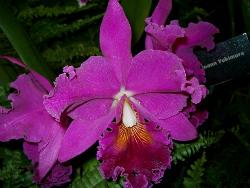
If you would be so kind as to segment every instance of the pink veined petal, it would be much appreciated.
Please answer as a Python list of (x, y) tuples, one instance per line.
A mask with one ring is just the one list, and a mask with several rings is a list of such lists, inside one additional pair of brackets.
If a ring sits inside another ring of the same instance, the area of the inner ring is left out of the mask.
[(62, 113), (73, 104), (80, 104), (92, 99), (99, 98), (112, 98), (115, 94), (119, 92), (120, 88), (120, 83), (117, 79), (114, 72), (111, 63), (107, 62), (105, 58), (101, 57), (91, 57), (82, 64), (80, 68), (75, 69), (67, 67), (64, 71), (68, 71), (62, 74), (56, 79), (55, 86), (54, 90), (51, 91), (49, 95), (45, 97), (44, 103), (45, 107), (50, 114), (58, 120), (60, 119)]
[(115, 71), (117, 76), (120, 81), (124, 80), (126, 75), (126, 71), (128, 70), (132, 56), (131, 51), (131, 28), (124, 12), (121, 6), (118, 2), (118, 0), (110, 0), (101, 25), (100, 30), (100, 45), (103, 55), (109, 59)]
[(158, 121), (160, 124), (160, 126), (171, 133), (171, 137), (175, 140), (182, 141), (187, 141), (192, 140), (198, 137), (198, 134), (196, 129), (193, 125), (187, 118), (183, 113), (180, 113), (176, 115), (167, 119)]
[(182, 90), (186, 92), (191, 95), (191, 99), (192, 103), (197, 104), (201, 102), (206, 96), (208, 93), (208, 91), (205, 85), (200, 85), (199, 81), (196, 77), (192, 77), (191, 79), (184, 84)]
[[(155, 125), (151, 123), (145, 124), (147, 125), (138, 124), (131, 128), (128, 128), (123, 125), (111, 124), (110, 126), (110, 130), (105, 131), (103, 138), (99, 142), (100, 145), (98, 149), (97, 158), (102, 161), (100, 168), (102, 175), (106, 178), (111, 178), (115, 181), (120, 176), (125, 176), (125, 180), (124, 187), (131, 188), (139, 188), (143, 187), (147, 188), (151, 186), (153, 182), (158, 183), (163, 176), (165, 170), (170, 167), (172, 143), (168, 136), (167, 132), (159, 128)], [(157, 153), (157, 155), (152, 155), (152, 153)]]
[[(52, 85), (50, 84), (48, 80), (38, 73), (32, 70), (30, 70), (30, 73), (32, 74), (29, 74), (33, 81), (36, 82), (38, 88), (39, 87), (43, 87), (41, 89), (47, 90), (45, 91), (48, 92), (52, 89)], [(24, 68), (27, 66), (20, 60), (16, 58), (10, 56), (0, 55), (0, 58), (3, 59), (7, 60), (12, 63), (20, 66)]]
[[(172, 8), (172, 0), (159, 0), (159, 1), (151, 17), (147, 19), (146, 23), (149, 25), (145, 29), (148, 34), (146, 36), (145, 45), (145, 49), (159, 49), (164, 45), (159, 45), (161, 39), (159, 37), (157, 41), (155, 41), (157, 38), (156, 39), (152, 38), (151, 31), (152, 33), (152, 28), (150, 32), (150, 29), (149, 29), (153, 23), (158, 28), (162, 30), (163, 30), (164, 25), (169, 15)], [(171, 37), (173, 41), (174, 37), (175, 35), (177, 39), (178, 33), (177, 33), (173, 36), (174, 32), (168, 33), (169, 29), (165, 29), (165, 32), (159, 32), (161, 36), (162, 34), (166, 35), (168, 39), (167, 41), (169, 41)], [(168, 43), (165, 45), (169, 46), (171, 45), (172, 47), (172, 43), (168, 44)], [(148, 23), (149, 19), (151, 24)], [(153, 43), (157, 43), (153, 45)], [(156, 29), (155, 26), (154, 29)], [(156, 33), (154, 32), (153, 32), (154, 34)], [(167, 25), (166, 28), (168, 27)]]
[(91, 121), (99, 118), (105, 115), (110, 111), (113, 101), (112, 99), (93, 99), (77, 107), (68, 114), (72, 119), (82, 119)]
[(115, 111), (114, 109), (104, 116), (100, 117), (99, 119), (91, 120), (77, 119), (72, 122), (70, 126), (67, 130), (63, 139), (62, 145), (60, 151), (58, 159), (60, 162), (64, 162), (69, 160), (85, 151), (91, 146), (99, 139), (101, 135), (108, 126), (115, 116)]
[(179, 57), (183, 59), (183, 65), (185, 68), (188, 77), (189, 76), (193, 76), (197, 77), (198, 80), (202, 83), (204, 83), (206, 80), (205, 76), (205, 72), (201, 65), (201, 63), (197, 57), (193, 52), (193, 48), (189, 48), (182, 46), (184, 47), (179, 47), (176, 51), (176, 53)]
[[(154, 47), (153, 44), (152, 37), (147, 34), (145, 40), (145, 48), (146, 50), (151, 49), (155, 48)], [(146, 31), (145, 30), (145, 32), (146, 32)]]
[(72, 173), (72, 166), (67, 165), (56, 162), (56, 163), (52, 168), (51, 170), (45, 178), (41, 181), (36, 180), (41, 186), (43, 188), (50, 188), (56, 186), (61, 186), (61, 185), (70, 181), (70, 177), (69, 177)]
[(169, 15), (172, 8), (172, 0), (159, 0), (159, 1), (153, 13), (152, 14), (152, 20), (153, 22), (158, 24), (159, 25), (164, 25), (164, 24), (167, 19), (167, 18)]
[(146, 49), (162, 50), (167, 51), (172, 51), (172, 47), (177, 38), (179, 38), (184, 37), (184, 33), (185, 33), (184, 29), (179, 26), (180, 25), (173, 24), (167, 25), (164, 27), (163, 25), (159, 25), (153, 22), (149, 19), (148, 18), (146, 22), (147, 24), (146, 28), (145, 26), (145, 31), (147, 34), (146, 45)]
[(52, 124), (50, 124), (48, 129), (46, 133), (47, 134), (43, 139), (38, 145), (39, 158), (38, 165), (38, 177), (42, 180), (49, 171), (54, 165), (56, 162), (58, 158), (59, 150), (60, 150), (62, 141), (65, 133), (65, 129), (59, 124), (53, 120), (55, 122)]
[[(0, 116), (0, 141), (7, 141), (13, 139), (18, 139), (23, 138), (27, 141), (34, 142), (39, 142), (43, 133), (44, 129), (44, 125), (47, 119), (41, 118), (49, 116), (44, 109), (42, 102), (43, 98), (42, 99), (43, 94), (40, 89), (36, 86), (29, 75), (20, 75), (18, 79), (11, 84), (11, 87), (17, 89), (17, 93), (13, 93), (9, 95), (8, 99), (12, 101), (12, 109), (1, 113)], [(39, 118), (43, 121), (38, 121)]]
[(191, 104), (187, 106), (188, 107), (184, 109), (186, 110), (183, 110), (184, 113), (189, 120), (196, 128), (200, 126), (202, 124), (207, 120), (209, 114), (208, 111), (204, 110), (200, 110), (198, 106), (194, 104), (191, 103)]
[(214, 41), (214, 34), (218, 33), (219, 31), (215, 26), (209, 23), (205, 22), (200, 22), (196, 24), (192, 23), (191, 22), (185, 30), (185, 40), (181, 40), (176, 43), (176, 51), (175, 49), (176, 54), (184, 60), (183, 63), (184, 66), (187, 71), (188, 76), (193, 75), (197, 77), (200, 81), (201, 82), (205, 82), (205, 73), (201, 66), (201, 63), (193, 52), (193, 48), (199, 46), (203, 48), (207, 48), (207, 50), (211, 50), (215, 45), (213, 39)]
[(151, 92), (176, 92), (181, 91), (181, 85), (185, 82), (186, 78), (184, 69), (182, 65), (182, 61), (175, 55), (171, 53), (157, 50), (145, 50), (140, 53), (134, 57), (130, 70), (125, 88), (130, 91), (136, 94), (146, 93)]
[(38, 147), (38, 143), (24, 142), (23, 144), (23, 148), (25, 155), (29, 158), (27, 159), (31, 160), (33, 165), (36, 165), (37, 161), (38, 163), (39, 158)]
[(150, 93), (146, 94), (143, 94), (134, 96), (135, 99), (138, 100), (139, 104), (143, 106), (147, 111), (158, 119), (166, 119), (179, 113), (187, 104), (187, 96), (186, 96), (182, 94), (156, 93)]
[(209, 50), (213, 49), (215, 45), (213, 39), (214, 41), (214, 34), (218, 33), (220, 31), (214, 25), (207, 22), (203, 22), (201, 21), (197, 23), (190, 23), (186, 29), (185, 30), (185, 35), (187, 39), (185, 45), (189, 46), (187, 47), (192, 47), (199, 46), (203, 48), (207, 48), (207, 50)]
[(24, 68), (25, 68), (25, 64), (20, 60), (16, 58), (9, 56), (4, 55), (0, 55), (0, 58), (3, 59), (7, 60), (12, 63), (20, 66)]

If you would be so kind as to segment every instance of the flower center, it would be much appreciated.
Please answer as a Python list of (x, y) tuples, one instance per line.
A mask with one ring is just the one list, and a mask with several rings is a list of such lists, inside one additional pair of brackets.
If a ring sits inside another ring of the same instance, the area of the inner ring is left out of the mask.
[(122, 122), (124, 125), (124, 126), (128, 127), (132, 127), (136, 125), (137, 124), (137, 120), (136, 113), (132, 108), (130, 104), (125, 100), (123, 106), (122, 118)]
[(134, 94), (130, 91), (128, 91), (123, 87), (122, 86), (120, 90), (114, 97), (114, 99), (118, 101), (125, 95), (128, 97), (134, 96), (132, 95)]

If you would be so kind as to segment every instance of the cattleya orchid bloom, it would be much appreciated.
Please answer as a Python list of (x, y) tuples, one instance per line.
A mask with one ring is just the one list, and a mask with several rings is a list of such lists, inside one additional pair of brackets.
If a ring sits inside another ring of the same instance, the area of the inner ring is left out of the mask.
[(171, 159), (172, 139), (183, 141), (195, 139), (198, 135), (196, 129), (185, 114), (184, 109), (187, 105), (187, 101), (191, 98), (197, 104), (203, 99), (203, 86), (188, 80), (181, 59), (171, 52), (159, 50), (145, 50), (133, 57), (131, 51), (131, 28), (123, 10), (117, 0), (110, 0), (100, 28), (100, 45), (103, 56), (93, 56), (88, 59), (78, 68), (66, 66), (63, 73), (55, 80), (55, 88), (45, 97), (44, 104), (48, 112), (59, 122), (65, 114), (73, 119), (64, 136), (58, 158), (60, 162), (65, 162), (84, 152), (99, 139), (99, 144), (97, 157), (101, 162), (100, 170), (103, 176), (115, 180), (120, 176), (125, 176), (125, 187), (144, 188), (152, 186), (152, 182), (158, 183), (162, 177), (166, 169), (170, 167)]
[(153, 13), (151, 17), (146, 20), (147, 25), (145, 29), (147, 34), (146, 39), (146, 49), (164, 50), (173, 52), (174, 53), (183, 60), (183, 64), (188, 77), (195, 77), (199, 80), (200, 84), (205, 82), (205, 72), (200, 62), (196, 56), (193, 52), (193, 48), (197, 47), (205, 48), (209, 50), (213, 49), (215, 45), (213, 39), (214, 39), (213, 35), (219, 31), (215, 26), (207, 22), (201, 21), (197, 23), (190, 23), (187, 28), (182, 28), (176, 20), (169, 23), (169, 25), (164, 25), (167, 19), (172, 7), (172, 0), (159, 0), (159, 2)]
[[(201, 21), (197, 23), (190, 23), (187, 28), (182, 28), (178, 23), (178, 21), (171, 21), (169, 25), (164, 25), (172, 8), (172, 0), (159, 0), (158, 4), (153, 12), (151, 17), (146, 19), (147, 26), (146, 26), (145, 30), (147, 34), (145, 43), (146, 49), (151, 49), (169, 51), (174, 53), (183, 60), (183, 63), (188, 79), (187, 85), (191, 85), (193, 87), (187, 87), (187, 92), (192, 92), (193, 88), (197, 88), (193, 93), (193, 95), (199, 95), (203, 98), (208, 94), (207, 90), (205, 86), (198, 84), (205, 82), (205, 72), (200, 62), (192, 50), (196, 47), (208, 48), (207, 50), (213, 49), (215, 45), (213, 39), (214, 39), (213, 34), (220, 32), (215, 26), (207, 22)], [(197, 105), (200, 100), (196, 101), (192, 100), (188, 105), (183, 111), (196, 128), (203, 123), (208, 117), (208, 111), (200, 111)]]
[[(48, 93), (52, 88), (51, 84), (42, 76), (31, 69), (30, 73), (21, 75), (15, 81), (11, 83), (11, 87), (17, 90), (17, 93), (10, 94), (8, 98), (12, 103), (12, 109), (7, 109), (0, 106), (0, 141), (8, 141), (12, 139), (23, 139), (24, 141), (23, 146), (24, 152), (32, 162), (34, 167), (34, 181), (42, 185), (42, 187), (51, 187), (55, 185), (60, 185), (70, 180), (69, 176), (72, 170), (70, 166), (59, 163), (57, 159), (62, 140), (66, 130), (64, 126), (56, 121), (48, 114), (43, 105), (43, 95)], [(22, 67), (26, 66), (19, 60), (15, 58), (7, 56), (0, 56), (1, 59), (7, 60)]]

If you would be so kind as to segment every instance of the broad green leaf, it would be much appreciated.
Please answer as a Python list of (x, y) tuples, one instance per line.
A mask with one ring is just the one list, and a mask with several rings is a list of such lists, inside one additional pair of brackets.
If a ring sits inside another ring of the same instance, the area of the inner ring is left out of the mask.
[(114, 182), (105, 180), (100, 174), (99, 169), (98, 171), (99, 163), (95, 158), (91, 158), (84, 163), (82, 167), (77, 169), (76, 177), (72, 182), (70, 186), (70, 188), (77, 188), (81, 187), (88, 188), (121, 188), (122, 186), (121, 187), (122, 182)]
[(129, 21), (132, 28), (133, 38), (132, 36), (133, 42), (134, 45), (139, 40), (143, 33), (145, 26), (145, 18), (148, 17), (150, 10), (152, 2), (152, 0), (121, 0), (121, 3), (127, 16)]
[(45, 63), (42, 59), (40, 54), (36, 51), (36, 49), (29, 38), (23, 27), (16, 19), (12, 13), (11, 9), (6, 5), (6, 1), (2, 0), (0, 0), (0, 27), (3, 31), (24, 63), (28, 65), (28, 67), (36, 71), (45, 76), (50, 80), (54, 79), (54, 78), (53, 74)]

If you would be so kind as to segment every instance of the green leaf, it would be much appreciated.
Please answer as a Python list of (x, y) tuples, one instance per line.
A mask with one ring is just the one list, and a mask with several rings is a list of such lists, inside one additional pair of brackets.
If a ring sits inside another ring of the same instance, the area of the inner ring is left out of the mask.
[(14, 187), (17, 188), (27, 187), (31, 188), (35, 188), (37, 187), (32, 181), (32, 174), (30, 170), (31, 169), (31, 165), (30, 163), (21, 151), (14, 149), (16, 150), (8, 149), (6, 148), (1, 146), (0, 149), (0, 159), (1, 163), (0, 174), (0, 183), (1, 187), (10, 188)]
[(140, 39), (143, 33), (145, 26), (145, 18), (148, 17), (150, 10), (152, 2), (152, 0), (121, 0), (121, 3), (127, 16), (129, 21), (132, 28), (133, 37), (132, 37), (134, 45)]
[(84, 163), (82, 168), (78, 168), (77, 171), (77, 175), (75, 179), (74, 179), (69, 187), (72, 188), (77, 188), (81, 187), (88, 188), (121, 188), (122, 186), (122, 182), (109, 182), (104, 179), (100, 174), (99, 170), (98, 169), (99, 163), (95, 158), (91, 158)]
[(198, 139), (190, 143), (182, 143), (184, 144), (179, 143), (175, 143), (175, 148), (173, 154), (173, 161), (175, 164), (179, 161), (185, 161), (187, 157), (188, 158), (189, 158), (198, 152), (202, 149), (204, 149), (215, 143), (217, 143), (224, 134), (226, 132), (222, 130), (221, 131), (215, 132), (211, 132), (209, 131), (204, 133), (200, 135)]
[(184, 179), (183, 186), (186, 188), (200, 188), (203, 186), (201, 185), (203, 181), (202, 179), (205, 171), (204, 165), (206, 162), (207, 161), (205, 153), (203, 153), (202, 157), (195, 161), (191, 166), (191, 167), (187, 172), (188, 177), (185, 177)]
[(54, 75), (53, 74), (45, 63), (42, 59), (40, 55), (36, 50), (24, 29), (22, 26), (16, 19), (12, 13), (12, 10), (7, 6), (6, 5), (6, 1), (2, 0), (0, 0), (0, 27), (3, 31), (13, 46), (24, 63), (28, 65), (28, 67), (36, 71), (45, 76), (50, 80), (54, 79)]

